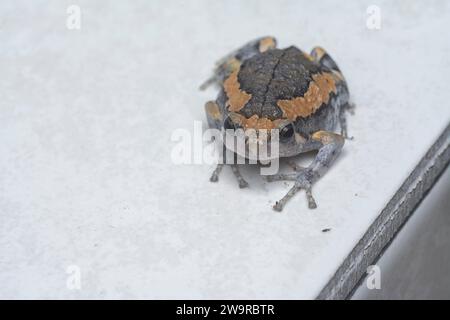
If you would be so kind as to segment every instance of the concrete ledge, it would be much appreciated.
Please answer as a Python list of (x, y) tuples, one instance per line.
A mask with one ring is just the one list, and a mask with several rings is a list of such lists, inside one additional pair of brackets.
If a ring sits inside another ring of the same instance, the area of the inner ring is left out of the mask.
[(317, 299), (344, 299), (350, 297), (358, 283), (365, 273), (368, 266), (374, 263), (387, 246), (388, 246), (403, 225), (412, 214), (417, 206), (433, 186), (450, 161), (450, 123), (446, 128), (392, 198), (376, 220), (369, 228), (363, 237), (354, 248), (344, 261), (335, 274), (319, 294)]

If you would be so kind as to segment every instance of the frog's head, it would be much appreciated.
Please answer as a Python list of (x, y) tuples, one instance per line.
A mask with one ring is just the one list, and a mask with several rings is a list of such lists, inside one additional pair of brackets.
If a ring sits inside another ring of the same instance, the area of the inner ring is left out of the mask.
[(301, 135), (297, 133), (294, 123), (288, 119), (271, 119), (267, 117), (256, 114), (247, 117), (240, 113), (229, 111), (228, 108), (220, 108), (218, 104), (212, 101), (205, 104), (205, 109), (207, 116), (209, 127), (218, 129), (222, 131), (223, 142), (227, 149), (236, 153), (243, 157), (253, 160), (268, 160), (280, 157), (288, 157), (298, 154), (306, 140)]
[(301, 146), (305, 143), (305, 139), (297, 133), (293, 122), (287, 119), (271, 120), (265, 117), (260, 118), (257, 114), (247, 118), (238, 113), (233, 112), (229, 112), (224, 115), (221, 127), (223, 133), (224, 143), (227, 148), (232, 151), (247, 159), (265, 161), (281, 157), (285, 157), (292, 156), (299, 153)]

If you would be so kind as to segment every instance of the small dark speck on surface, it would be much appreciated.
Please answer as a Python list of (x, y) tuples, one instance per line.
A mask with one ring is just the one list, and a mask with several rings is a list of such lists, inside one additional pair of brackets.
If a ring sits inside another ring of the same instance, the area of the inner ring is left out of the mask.
[(320, 230), (324, 233), (331, 231), (331, 228), (326, 228), (324, 229)]

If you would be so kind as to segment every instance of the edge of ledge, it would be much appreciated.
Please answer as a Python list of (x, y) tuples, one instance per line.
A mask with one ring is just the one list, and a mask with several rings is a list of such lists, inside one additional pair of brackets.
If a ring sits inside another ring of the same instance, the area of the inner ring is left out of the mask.
[(415, 209), (433, 186), (450, 162), (450, 122), (411, 173), (368, 229), (364, 235), (339, 267), (336, 272), (321, 291), (316, 299), (323, 300), (332, 300), (347, 299), (353, 294), (354, 290), (365, 274), (368, 266), (374, 263), (389, 245), (403, 225), (413, 213)]

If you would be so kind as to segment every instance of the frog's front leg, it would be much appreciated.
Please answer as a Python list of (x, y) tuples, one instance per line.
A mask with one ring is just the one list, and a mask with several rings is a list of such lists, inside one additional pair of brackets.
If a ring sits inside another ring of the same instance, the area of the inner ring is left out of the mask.
[[(222, 126), (223, 120), (222, 112), (218, 104), (214, 101), (210, 101), (205, 104), (205, 110), (208, 123), (210, 128), (214, 128), (219, 130)], [(233, 164), (225, 164), (219, 163), (213, 172), (210, 178), (210, 182), (217, 182), (219, 175), (222, 170), (224, 165), (230, 165), (233, 172), (238, 181), (240, 188), (244, 188), (248, 186), (248, 184), (245, 180), (240, 173), (237, 165)], [(223, 151), (224, 157), (227, 154), (224, 146), (223, 145), (224, 150)]]
[[(232, 171), (238, 181), (239, 187), (240, 188), (244, 188), (248, 187), (248, 182), (244, 179), (240, 173), (238, 166), (234, 164), (230, 164), (229, 166), (231, 167)], [(211, 182), (216, 182), (218, 181), (218, 177), (222, 169), (225, 164), (218, 164), (211, 176), (210, 179)]]
[(240, 48), (230, 53), (221, 59), (216, 63), (216, 67), (212, 76), (208, 79), (200, 86), (200, 91), (205, 89), (212, 84), (216, 83), (221, 84), (233, 71), (237, 70), (244, 61), (252, 57), (257, 54), (267, 51), (276, 47), (276, 39), (272, 37), (262, 37), (249, 42)]
[(324, 175), (327, 170), (338, 156), (344, 144), (345, 139), (340, 135), (332, 132), (322, 131), (318, 131), (311, 136), (312, 140), (318, 143), (318, 152), (312, 163), (298, 173), (288, 174), (279, 174), (266, 177), (269, 182), (273, 181), (286, 180), (295, 181), (295, 184), (281, 200), (277, 201), (273, 208), (277, 211), (281, 211), (288, 200), (294, 196), (299, 190), (304, 189), (306, 193), (309, 208), (313, 209), (317, 207), (311, 191), (312, 186), (320, 177)]

